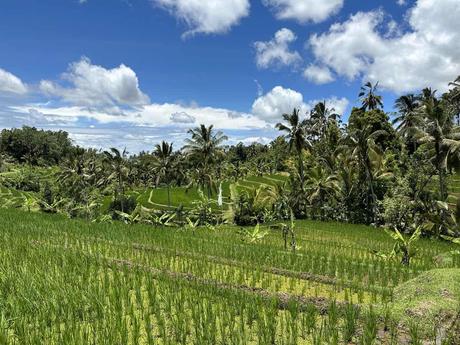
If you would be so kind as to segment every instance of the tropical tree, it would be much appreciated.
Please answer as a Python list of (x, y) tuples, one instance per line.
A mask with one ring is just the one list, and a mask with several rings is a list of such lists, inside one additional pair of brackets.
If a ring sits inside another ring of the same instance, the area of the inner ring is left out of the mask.
[(316, 136), (320, 138), (323, 137), (328, 125), (330, 121), (339, 121), (340, 115), (336, 113), (334, 108), (328, 108), (325, 100), (316, 104), (310, 113), (310, 117), (309, 121), (310, 125), (309, 132)]
[(432, 88), (428, 87), (426, 88), (424, 88), (421, 93), (420, 98), (422, 101), (426, 101), (436, 97), (437, 90), (433, 90)]
[(300, 120), (299, 109), (294, 109), (292, 114), (283, 114), (283, 118), (287, 124), (280, 123), (276, 124), (276, 128), (282, 132), (286, 132), (285, 136), (289, 143), (289, 148), (291, 152), (295, 149), (297, 156), (298, 170), (300, 178), (302, 192), (304, 185), (304, 179), (303, 150), (311, 148), (311, 144), (306, 137), (306, 128), (308, 123), (307, 120)]
[(209, 198), (212, 193), (212, 183), (208, 183), (210, 182), (209, 176), (212, 176), (212, 168), (217, 158), (223, 154), (222, 145), (228, 138), (220, 131), (215, 132), (213, 129), (213, 124), (207, 127), (201, 123), (200, 127), (188, 130), (188, 132), (192, 137), (185, 140), (184, 152), (188, 155), (188, 157), (194, 161), (199, 170), (199, 174), (205, 175), (209, 177), (203, 180), (207, 190), (208, 196)]
[(171, 182), (171, 176), (173, 161), (173, 143), (170, 144), (163, 140), (162, 143), (156, 145), (153, 153), (154, 157), (153, 167), (156, 174), (156, 184), (157, 186), (162, 178), (166, 183), (167, 188), (168, 206), (171, 206), (170, 186)]
[[(129, 172), (126, 159), (127, 153), (126, 149), (121, 152), (117, 148), (112, 148), (108, 151), (104, 151), (104, 161), (110, 173), (106, 180), (115, 184), (114, 193), (114, 199), (118, 200), (120, 196), (123, 199), (125, 194), (125, 187)], [(124, 212), (124, 199), (121, 202), (121, 212)]]
[[(458, 76), (456, 80), (453, 82), (449, 83), (449, 86), (453, 86), (455, 88), (460, 88), (460, 76)], [(460, 96), (460, 89), (459, 91), (459, 98)]]
[(78, 203), (91, 204), (90, 195), (93, 190), (104, 185), (103, 172), (100, 161), (92, 151), (76, 150), (67, 160), (64, 160), (61, 164), (60, 169), (57, 173), (57, 180), (59, 189), (61, 194), (70, 197)]
[(382, 96), (377, 94), (378, 84), (378, 81), (374, 86), (371, 82), (367, 82), (363, 87), (362, 85), (359, 95), (360, 100), (362, 104), (362, 110), (370, 110), (383, 109), (383, 105)]
[(225, 171), (226, 176), (230, 177), (236, 182), (242, 178), (244, 178), (249, 172), (249, 170), (247, 166), (240, 163), (240, 161), (237, 161), (233, 163), (229, 163), (224, 166), (226, 173)]
[(446, 180), (447, 164), (449, 155), (460, 149), (460, 128), (453, 125), (452, 116), (445, 108), (444, 104), (432, 94), (427, 91), (423, 98), (422, 105), (419, 109), (419, 113), (425, 121), (425, 126), (419, 132), (417, 136), (420, 142), (428, 146), (432, 152), (432, 162), (436, 168), (439, 180), (439, 188), (441, 200), (445, 201), (447, 197), (447, 187)]
[(357, 173), (356, 165), (357, 166), (355, 157), (354, 157), (346, 150), (343, 152), (339, 152), (337, 159), (337, 165), (338, 169), (337, 176), (340, 182), (340, 202), (342, 206), (342, 216), (345, 220), (350, 221), (352, 217), (352, 213), (355, 212), (355, 208), (351, 201), (352, 201), (356, 186), (355, 182)]
[(322, 220), (324, 220), (326, 200), (332, 200), (336, 198), (340, 190), (338, 180), (335, 174), (331, 174), (326, 171), (327, 170), (320, 165), (318, 165), (308, 170), (308, 177), (306, 181), (306, 191), (308, 196), (308, 200), (315, 210), (320, 210), (320, 216)]
[(450, 210), (447, 202), (441, 201), (434, 201), (431, 206), (424, 216), (425, 220), (423, 226), (423, 228), (426, 232), (435, 237), (438, 237), (442, 235), (454, 235), (455, 233), (454, 229), (456, 229), (457, 225), (454, 213)]
[(376, 140), (381, 136), (389, 134), (383, 130), (378, 130), (374, 131), (371, 125), (360, 122), (359, 121), (356, 126), (350, 129), (348, 136), (344, 139), (345, 143), (344, 147), (350, 151), (351, 156), (355, 157), (364, 176), (367, 186), (368, 191), (366, 199), (368, 208), (371, 212), (373, 219), (376, 215), (377, 197), (374, 188), (374, 182), (373, 161), (382, 154), (380, 147), (376, 144)]
[(397, 115), (393, 121), (393, 125), (397, 125), (396, 129), (399, 133), (406, 141), (407, 144), (412, 143), (412, 153), (415, 152), (417, 143), (414, 138), (419, 128), (423, 127), (424, 123), (423, 119), (418, 111), (420, 104), (420, 98), (412, 94), (400, 96), (395, 102), (395, 107), (398, 111)]
[(450, 86), (454, 87), (447, 93), (448, 99), (453, 111), (455, 112), (455, 116), (457, 120), (457, 125), (460, 125), (460, 76), (453, 82), (449, 83), (449, 87)]

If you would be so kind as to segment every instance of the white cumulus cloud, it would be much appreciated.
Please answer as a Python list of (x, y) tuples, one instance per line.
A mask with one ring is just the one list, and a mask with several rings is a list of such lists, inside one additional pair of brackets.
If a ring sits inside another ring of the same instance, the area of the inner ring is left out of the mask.
[(300, 109), (301, 113), (306, 113), (309, 108), (305, 102), (302, 94), (294, 90), (288, 88), (284, 88), (280, 86), (276, 86), (266, 94), (257, 98), (252, 105), (252, 113), (256, 116), (268, 122), (276, 122), (281, 120), (282, 113), (291, 113), (295, 108)]
[(282, 121), (282, 115), (285, 113), (291, 113), (295, 109), (299, 109), (301, 116), (308, 117), (310, 112), (317, 103), (320, 102), (325, 101), (328, 108), (334, 108), (338, 114), (343, 115), (348, 107), (349, 103), (348, 99), (343, 97), (341, 98), (334, 96), (319, 100), (305, 100), (303, 95), (299, 92), (291, 89), (280, 86), (276, 86), (270, 91), (264, 95), (257, 98), (252, 105), (252, 114), (268, 123), (274, 123)]
[(323, 21), (333, 15), (338, 13), (343, 6), (344, 0), (263, 0), (264, 5), (272, 9), (278, 19), (292, 19), (302, 23), (311, 22), (318, 23)]
[(93, 65), (88, 58), (82, 58), (80, 61), (70, 64), (68, 71), (62, 75), (62, 81), (71, 86), (63, 85), (47, 80), (41, 81), (40, 86), (41, 91), (50, 96), (57, 97), (69, 103), (77, 106), (95, 108), (103, 108), (114, 107), (112, 108), (139, 106), (147, 104), (150, 99), (139, 89), (139, 82), (136, 73), (130, 68), (122, 64), (118, 67), (111, 69), (107, 69), (101, 66)]
[(260, 41), (253, 43), (256, 51), (256, 63), (259, 68), (267, 68), (272, 67), (294, 65), (302, 61), (300, 54), (296, 51), (290, 51), (289, 45), (297, 39), (296, 35), (290, 30), (286, 28), (283, 28), (276, 32), (274, 38), (269, 41)]
[(0, 93), (11, 94), (23, 95), (23, 94), (27, 93), (28, 89), (26, 85), (21, 81), (21, 79), (11, 73), (0, 68)]
[(335, 79), (331, 72), (329, 68), (324, 66), (319, 66), (311, 64), (305, 69), (303, 74), (305, 78), (311, 81), (316, 84), (324, 84), (329, 83), (335, 80)]
[[(396, 93), (401, 93), (415, 91), (428, 86), (441, 90), (447, 89), (448, 83), (457, 77), (460, 72), (460, 16), (460, 8), (458, 0), (418, 0), (407, 13), (406, 19), (409, 26), (408, 30), (403, 31), (404, 26), (400, 24), (385, 25), (385, 15), (381, 11), (359, 12), (352, 16), (346, 22), (333, 24), (328, 31), (322, 34), (315, 34), (310, 37), (309, 43), (317, 62), (328, 67), (336, 73), (351, 80), (361, 78), (374, 82), (379, 80), (381, 86)], [(392, 32), (381, 32), (384, 27)]]
[(249, 15), (250, 7), (249, 0), (151, 0), (154, 5), (163, 8), (173, 15), (179, 20), (184, 22), (189, 29), (184, 35), (189, 36), (199, 33), (206, 34), (218, 34), (228, 32), (231, 28), (239, 23), (241, 19)]

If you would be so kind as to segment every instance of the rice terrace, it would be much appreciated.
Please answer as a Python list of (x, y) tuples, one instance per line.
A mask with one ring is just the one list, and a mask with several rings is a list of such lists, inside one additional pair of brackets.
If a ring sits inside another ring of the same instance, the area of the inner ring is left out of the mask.
[(364, 2), (341, 0), (124, 0), (105, 2), (95, 0), (16, 0), (0, 4), (0, 345), (460, 345), (460, 20), (459, 0), (400, 0)]

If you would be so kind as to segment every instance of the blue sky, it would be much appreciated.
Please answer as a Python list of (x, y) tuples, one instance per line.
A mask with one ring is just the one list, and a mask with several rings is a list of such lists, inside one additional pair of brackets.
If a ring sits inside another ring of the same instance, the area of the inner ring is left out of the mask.
[(213, 123), (230, 136), (232, 142), (266, 142), (277, 134), (273, 127), (281, 114), (296, 106), (306, 113), (316, 101), (325, 99), (346, 117), (351, 107), (356, 104), (360, 85), (365, 81), (380, 81), (387, 111), (391, 111), (394, 98), (402, 93), (413, 92), (429, 85), (442, 91), (460, 72), (460, 2), (456, 0), (380, 0), (370, 1), (342, 0), (18, 0), (4, 0), (0, 6), (0, 128), (32, 125), (42, 128), (67, 130), (78, 144), (98, 147), (127, 146), (130, 151), (148, 150), (158, 141), (164, 139), (181, 144), (187, 129), (200, 123)]

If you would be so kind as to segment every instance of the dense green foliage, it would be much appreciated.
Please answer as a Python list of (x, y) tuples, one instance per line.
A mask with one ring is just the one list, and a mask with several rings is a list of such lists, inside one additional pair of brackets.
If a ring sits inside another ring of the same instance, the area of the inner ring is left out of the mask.
[(32, 127), (24, 127), (21, 129), (3, 129), (0, 135), (0, 153), (8, 155), (22, 163), (27, 163), (31, 165), (53, 165), (61, 163), (65, 158), (69, 157), (74, 148), (72, 145), (67, 133), (63, 131), (58, 132), (38, 130)]

